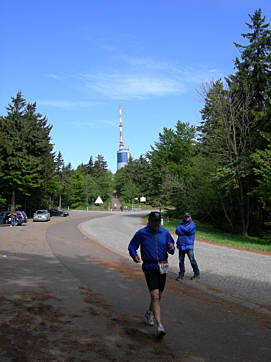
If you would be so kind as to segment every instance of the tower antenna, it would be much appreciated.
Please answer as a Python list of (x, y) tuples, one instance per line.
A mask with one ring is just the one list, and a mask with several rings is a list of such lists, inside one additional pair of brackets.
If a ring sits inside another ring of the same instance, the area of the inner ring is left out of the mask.
[(124, 147), (123, 139), (122, 128), (122, 108), (120, 104), (120, 127), (119, 125), (120, 129), (120, 147)]

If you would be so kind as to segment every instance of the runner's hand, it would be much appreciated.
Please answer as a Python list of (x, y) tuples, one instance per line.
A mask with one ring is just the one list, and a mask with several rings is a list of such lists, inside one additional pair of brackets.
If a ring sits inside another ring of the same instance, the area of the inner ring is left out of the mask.
[(169, 250), (174, 250), (174, 244), (170, 243), (168, 243), (168, 246)]
[(137, 256), (133, 259), (135, 263), (140, 263), (141, 261), (139, 257), (140, 256)]

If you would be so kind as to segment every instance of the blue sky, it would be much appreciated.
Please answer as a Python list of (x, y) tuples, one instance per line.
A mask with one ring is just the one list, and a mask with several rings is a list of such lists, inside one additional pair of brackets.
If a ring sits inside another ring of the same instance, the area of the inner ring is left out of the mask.
[(5, 107), (20, 88), (27, 101), (36, 101), (40, 112), (47, 115), (49, 123), (53, 125), (52, 138), (56, 152), (61, 151), (66, 163), (71, 162), (74, 168), (82, 162), (86, 163), (91, 155), (103, 154), (112, 171), (116, 171), (116, 153), (119, 142), (119, 103), (123, 107), (124, 144), (129, 147), (134, 158), (148, 150), (164, 127), (174, 127), (178, 119), (193, 124), (199, 124), (202, 105), (196, 91), (202, 82), (225, 76), (233, 71), (233, 60), (238, 53), (232, 41), (242, 41), (240, 34), (247, 31), (245, 24), (248, 19), (248, 14), (261, 7), (269, 22), (271, 19), (271, 2), (267, 0), (230, 0), (226, 1), (210, 0), (137, 0), (131, 1), (107, 0), (45, 0), (2, 0), (0, 7), (2, 16), (0, 28), (2, 33), (0, 65), (0, 114), (5, 114)]

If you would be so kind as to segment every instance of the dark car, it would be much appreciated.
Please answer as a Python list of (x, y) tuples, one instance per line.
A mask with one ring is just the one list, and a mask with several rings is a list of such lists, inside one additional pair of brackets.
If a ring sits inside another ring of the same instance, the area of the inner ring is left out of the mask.
[(0, 213), (0, 224), (8, 224), (9, 220), (9, 216), (8, 215), (12, 212), (10, 211), (3, 211), (1, 212)]
[(50, 211), (49, 209), (50, 215), (51, 216), (60, 216), (64, 217), (69, 216), (69, 213), (65, 211), (58, 209), (51, 209)]
[(23, 211), (19, 211), (17, 212), (21, 213), (22, 218), (23, 222), (23, 223), (27, 223), (28, 221), (28, 219), (27, 214)]
[[(4, 211), (0, 213), (0, 223), (3, 224), (10, 224), (11, 222), (11, 216), (10, 218), (11, 211)], [(16, 225), (17, 225), (21, 226), (24, 221), (24, 216), (21, 211), (17, 211), (16, 214)]]
[(26, 213), (23, 211), (19, 211), (15, 212), (17, 213), (17, 225), (20, 226), (24, 223), (27, 223), (28, 221), (28, 219)]

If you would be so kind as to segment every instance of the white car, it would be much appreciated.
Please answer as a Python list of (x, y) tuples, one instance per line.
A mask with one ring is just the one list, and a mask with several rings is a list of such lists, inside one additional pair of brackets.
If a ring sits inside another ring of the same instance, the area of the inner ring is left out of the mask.
[(33, 221), (35, 222), (38, 221), (50, 221), (50, 212), (49, 214), (48, 210), (38, 210), (34, 213), (33, 217)]

